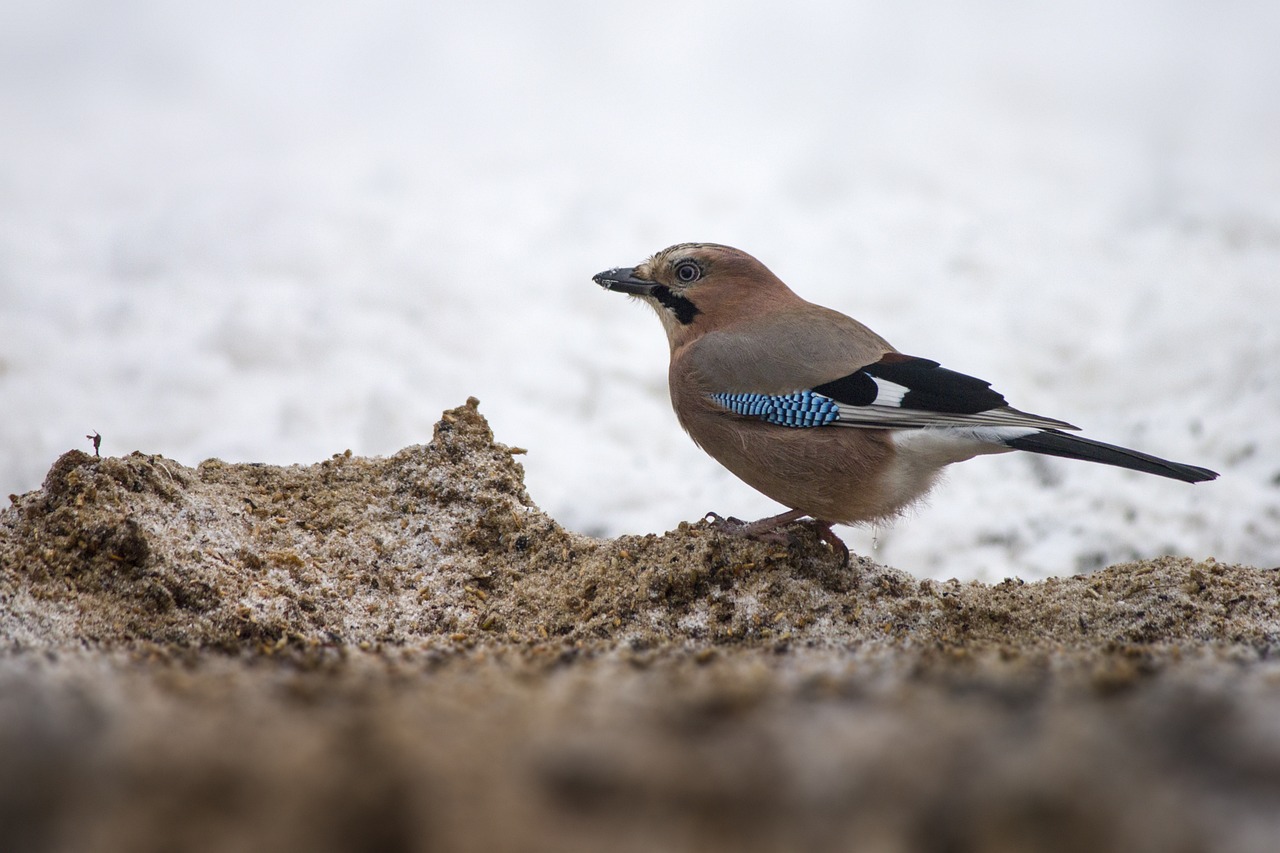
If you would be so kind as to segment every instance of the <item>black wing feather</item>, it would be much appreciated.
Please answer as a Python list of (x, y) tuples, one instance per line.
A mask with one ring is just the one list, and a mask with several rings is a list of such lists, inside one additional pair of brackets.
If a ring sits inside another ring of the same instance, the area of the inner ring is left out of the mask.
[(813, 390), (847, 405), (866, 406), (874, 403), (879, 390), (873, 377), (897, 384), (908, 389), (900, 404), (900, 408), (944, 413), (975, 414), (1008, 405), (1003, 395), (991, 389), (989, 382), (944, 368), (933, 360), (890, 353), (879, 361), (844, 377), (816, 386)]
[(861, 406), (868, 406), (874, 403), (880, 389), (865, 370), (860, 370), (830, 382), (815, 386), (812, 390), (846, 405)]

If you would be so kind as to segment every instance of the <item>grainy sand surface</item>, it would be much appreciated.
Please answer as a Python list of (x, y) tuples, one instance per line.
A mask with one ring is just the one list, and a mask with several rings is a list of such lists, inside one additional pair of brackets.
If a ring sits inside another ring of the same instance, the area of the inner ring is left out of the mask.
[(788, 546), (730, 539), (699, 523), (656, 535), (597, 540), (568, 533), (529, 499), (516, 449), (496, 443), (474, 400), (443, 415), (431, 443), (379, 459), (340, 454), (317, 465), (281, 467), (207, 461), (194, 468), (146, 454), (100, 459), (75, 450), (56, 460), (41, 489), (15, 498), (0, 519), (0, 834), (19, 851), (326, 850), (1274, 850), (1280, 834), (1280, 667), (1270, 660), (1280, 634), (1280, 571), (1168, 557), (1033, 583), (936, 583), (855, 556), (848, 568), (803, 526)]

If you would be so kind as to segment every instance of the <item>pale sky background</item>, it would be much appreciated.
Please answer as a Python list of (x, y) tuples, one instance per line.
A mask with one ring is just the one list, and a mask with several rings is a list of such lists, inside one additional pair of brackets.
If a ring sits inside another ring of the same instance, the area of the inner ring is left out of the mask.
[(1011, 454), (958, 465), (924, 508), (888, 528), (844, 532), (852, 547), (921, 576), (1031, 579), (1164, 552), (1280, 566), (1280, 3), (1186, 2), (792, 3), (772, 8), (725, 2), (586, 3), (62, 2), (7, 3), (0, 20), (0, 495), (37, 488), (53, 459), (99, 429), (105, 453), (158, 452), (191, 466), (205, 458), (307, 464), (344, 450), (381, 455), (428, 439), (441, 411), (477, 395), (500, 441), (523, 447), (532, 497), (569, 528), (593, 534), (660, 532), (711, 510), (748, 518), (781, 511), (705, 458), (678, 428), (665, 395), (665, 338), (648, 309), (597, 289), (590, 276), (680, 241), (735, 244), (760, 258), (804, 296), (860, 318), (905, 351), (990, 380), (1015, 406), (1078, 423), (1091, 436), (1222, 471), (1221, 481), (1196, 487), (1097, 466)]

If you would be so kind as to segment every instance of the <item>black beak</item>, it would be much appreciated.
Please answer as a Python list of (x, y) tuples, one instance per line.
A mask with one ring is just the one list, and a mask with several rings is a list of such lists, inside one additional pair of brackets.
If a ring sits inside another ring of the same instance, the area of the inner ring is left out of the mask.
[(633, 268), (614, 268), (598, 274), (593, 277), (593, 281), (608, 290), (643, 296), (651, 295), (657, 283), (635, 277)]

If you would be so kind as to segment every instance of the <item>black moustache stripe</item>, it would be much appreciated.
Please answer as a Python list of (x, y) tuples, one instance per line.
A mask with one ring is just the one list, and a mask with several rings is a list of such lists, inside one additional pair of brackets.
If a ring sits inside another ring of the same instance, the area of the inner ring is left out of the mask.
[(682, 325), (689, 325), (697, 314), (702, 313), (693, 302), (683, 296), (673, 293), (668, 287), (660, 285), (652, 289), (651, 294), (660, 304), (672, 312)]

